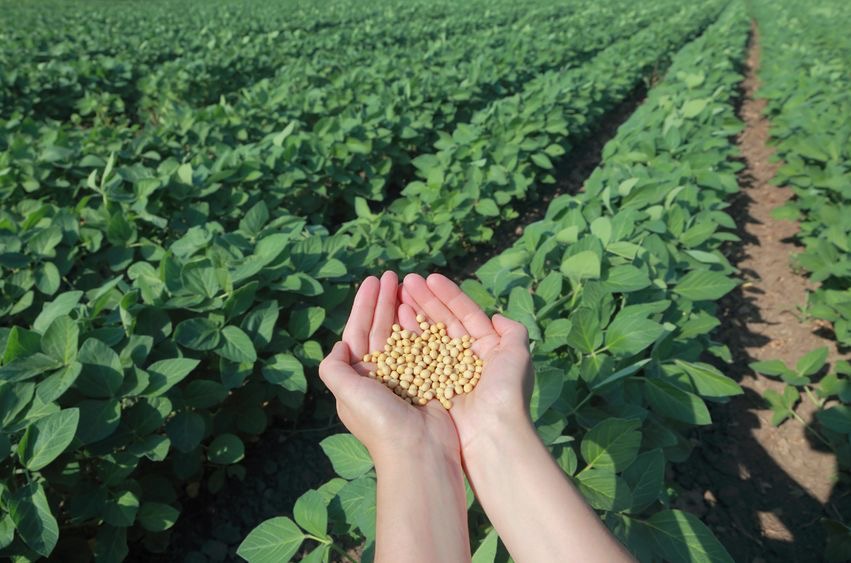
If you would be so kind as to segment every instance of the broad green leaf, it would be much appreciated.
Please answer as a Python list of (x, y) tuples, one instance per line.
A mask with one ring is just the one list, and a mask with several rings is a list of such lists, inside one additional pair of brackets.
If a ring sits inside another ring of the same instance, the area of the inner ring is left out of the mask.
[(139, 507), (139, 500), (136, 494), (129, 490), (117, 491), (114, 497), (108, 500), (104, 508), (103, 517), (104, 521), (112, 526), (121, 527), (131, 527), (135, 521)]
[(285, 517), (277, 517), (265, 521), (251, 531), (238, 547), (237, 554), (250, 563), (285, 563), (291, 560), (303, 542), (305, 535), (293, 521)]
[(51, 357), (41, 353), (36, 353), (26, 357), (18, 358), (6, 365), (0, 367), (0, 381), (5, 381), (11, 383), (15, 383), (25, 381), (48, 372), (62, 367), (62, 363)]
[(568, 336), (567, 343), (573, 348), (581, 352), (590, 353), (599, 348), (603, 340), (603, 333), (600, 326), (598, 314), (592, 309), (581, 307), (574, 312), (570, 319), (572, 326)]
[(66, 315), (56, 317), (45, 332), (41, 342), (42, 350), (45, 354), (52, 357), (64, 365), (68, 364), (76, 357), (77, 353), (79, 333), (79, 329), (76, 322)]
[(637, 514), (657, 500), (664, 493), (665, 463), (665, 456), (661, 449), (656, 449), (640, 454), (630, 466), (624, 471), (623, 476), (633, 493), (632, 511)]
[(731, 278), (720, 272), (708, 270), (694, 270), (683, 276), (673, 289), (674, 292), (692, 301), (713, 301), (718, 300), (734, 288), (738, 284), (737, 280)]
[(244, 444), (236, 435), (229, 433), (225, 433), (217, 436), (210, 444), (207, 451), (207, 458), (213, 463), (224, 465), (228, 465), (236, 463), (244, 457)]
[(325, 537), (327, 532), (328, 517), (326, 505), (320, 493), (315, 490), (311, 489), (298, 498), (293, 508), (293, 512), (296, 523), (302, 528), (308, 532), (318, 537)]
[(695, 515), (677, 510), (665, 510), (655, 514), (643, 524), (650, 529), (660, 557), (668, 561), (688, 561), (696, 563), (719, 563), (734, 562), (722, 544), (718, 541), (709, 529)]
[(307, 383), (301, 362), (293, 356), (289, 354), (277, 354), (271, 360), (261, 371), (265, 379), (270, 383), (281, 386), (289, 391), (304, 393), (307, 391)]
[(682, 108), (682, 113), (685, 118), (692, 118), (698, 115), (706, 108), (708, 101), (707, 99), (696, 99), (694, 100), (690, 100), (685, 103)]
[(325, 310), (320, 307), (307, 307), (309, 308), (297, 309), (291, 314), (288, 326), (290, 334), (295, 338), (302, 341), (308, 339), (321, 325), (325, 318)]
[(171, 528), (177, 520), (180, 514), (179, 510), (168, 504), (157, 502), (146, 502), (141, 505), (138, 514), (138, 520), (144, 529), (153, 532), (160, 532)]
[(39, 482), (32, 482), (6, 495), (8, 512), (15, 524), (17, 532), (26, 545), (41, 556), (45, 557), (49, 556), (55, 547), (59, 536), (58, 524), (52, 513), (43, 488)]
[(174, 336), (175, 340), (181, 345), (194, 350), (205, 351), (214, 349), (219, 344), (220, 338), (220, 326), (206, 318), (197, 317), (189, 319), (183, 321), (176, 326)]
[(712, 365), (699, 362), (687, 362), (677, 359), (674, 363), (684, 370), (690, 377), (697, 391), (701, 396), (708, 397), (724, 397), (742, 394), (743, 390), (735, 381), (724, 375)]
[(366, 448), (353, 436), (349, 434), (337, 434), (324, 439), (319, 443), (324, 452), (331, 462), (334, 469), (339, 476), (348, 479), (354, 479), (362, 475), (372, 468), (373, 463)]
[(82, 370), (76, 381), (76, 385), (87, 397), (105, 398), (114, 396), (121, 386), (124, 379), (124, 371), (118, 354), (106, 344), (95, 338), (87, 338), (78, 352), (78, 360), (82, 365)]
[(634, 314), (627, 315), (622, 313), (613, 320), (607, 329), (605, 339), (606, 348), (615, 355), (628, 356), (638, 353), (654, 343), (666, 330), (661, 324)]
[(652, 408), (660, 415), (692, 424), (699, 425), (711, 424), (711, 418), (705, 403), (697, 396), (659, 379), (647, 378), (644, 382), (645, 395)]
[(799, 376), (810, 376), (815, 374), (823, 368), (827, 360), (828, 352), (828, 347), (821, 347), (807, 353), (797, 361), (795, 370)]
[(120, 563), (125, 560), (129, 553), (129, 549), (127, 545), (127, 527), (117, 527), (106, 524), (101, 524), (98, 529), (95, 546), (95, 559), (96, 563)]
[(818, 412), (817, 411), (816, 416), (819, 422), (825, 427), (836, 432), (844, 434), (851, 434), (851, 407), (839, 404)]
[(564, 259), (561, 265), (561, 271), (564, 276), (574, 280), (597, 279), (600, 277), (601, 267), (601, 261), (598, 255), (594, 251), (586, 250)]
[(638, 429), (642, 426), (640, 421), (615, 418), (611, 418), (603, 421), (594, 426), (583, 438), (580, 451), (588, 466), (600, 469), (612, 469), (616, 471), (621, 471), (630, 465), (636, 457), (641, 444), (642, 435)]
[(222, 331), (222, 341), (219, 347), (216, 351), (220, 356), (237, 363), (254, 363), (257, 358), (256, 351), (252, 342), (248, 335), (239, 328), (235, 326), (227, 326)]
[(591, 468), (581, 471), (575, 478), (578, 486), (583, 495), (590, 505), (598, 510), (619, 511), (628, 508), (632, 503), (632, 495), (625, 481), (610, 469), (603, 469)]
[(772, 424), (777, 427), (784, 422), (787, 418), (794, 416), (795, 407), (800, 397), (799, 393), (792, 385), (787, 385), (782, 395), (773, 389), (766, 389), (763, 394), (763, 398), (768, 402), (772, 411)]
[(45, 467), (65, 451), (74, 438), (80, 418), (80, 412), (78, 408), (68, 408), (43, 417), (28, 427), (18, 446), (18, 456), (26, 468), (32, 471), (37, 471)]
[(190, 452), (197, 448), (204, 436), (205, 428), (204, 419), (197, 413), (190, 411), (182, 411), (169, 421), (166, 426), (166, 432), (170, 439), (173, 446), (178, 450), (185, 453)]
[(533, 421), (537, 421), (558, 399), (561, 394), (564, 383), (564, 375), (563, 370), (547, 366), (542, 368), (540, 366), (537, 371), (530, 403), (530, 414)]
[(13, 326), (8, 334), (8, 337), (2, 358), (2, 363), (8, 364), (19, 358), (23, 358), (37, 353), (42, 350), (41, 344), (42, 336), (39, 332), (27, 330), (21, 327)]
[(152, 396), (161, 395), (188, 376), (199, 364), (199, 360), (187, 358), (172, 358), (158, 361), (150, 365), (146, 370), (150, 377), (150, 382), (145, 391), (145, 395)]
[(647, 274), (634, 266), (630, 265), (624, 265), (611, 268), (603, 279), (605, 288), (612, 292), (625, 293), (637, 291), (644, 289), (650, 286), (651, 282)]
[(121, 402), (117, 399), (109, 399), (105, 400), (86, 400), (78, 403), (80, 414), (79, 423), (76, 434), (76, 439), (82, 444), (90, 444), (110, 436), (118, 427), (121, 415)]
[(70, 291), (59, 295), (51, 302), (45, 304), (42, 310), (33, 323), (33, 330), (44, 333), (53, 321), (60, 316), (67, 315), (76, 307), (83, 295), (83, 291)]

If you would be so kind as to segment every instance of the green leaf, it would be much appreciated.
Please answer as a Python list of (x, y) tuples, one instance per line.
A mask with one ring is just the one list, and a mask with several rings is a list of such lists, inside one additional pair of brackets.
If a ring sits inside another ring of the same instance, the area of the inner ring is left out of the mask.
[(609, 418), (595, 425), (585, 436), (582, 441), (580, 451), (588, 466), (600, 469), (612, 469), (616, 471), (621, 471), (632, 463), (636, 457), (641, 444), (640, 421), (615, 418)]
[(285, 517), (277, 517), (265, 521), (251, 531), (238, 547), (237, 554), (250, 563), (285, 563), (291, 560), (303, 542), (305, 535), (293, 521)]
[(2, 363), (8, 364), (19, 358), (25, 358), (42, 350), (41, 342), (42, 336), (40, 333), (15, 326), (9, 332), (8, 337), (2, 358)]
[(101, 524), (98, 528), (95, 545), (95, 559), (96, 563), (122, 563), (130, 552), (127, 545), (127, 528), (111, 526), (107, 524)]
[(777, 427), (788, 418), (793, 417), (795, 410), (795, 406), (800, 398), (799, 392), (792, 385), (787, 385), (782, 395), (773, 389), (766, 389), (763, 394), (763, 398), (768, 402), (772, 411), (772, 424)]
[(65, 365), (69, 364), (76, 357), (78, 344), (79, 333), (79, 329), (76, 323), (69, 317), (64, 315), (54, 319), (46, 331), (42, 339), (41, 344), (42, 349), (45, 354), (52, 357)]
[(227, 326), (222, 331), (222, 335), (223, 339), (219, 347), (216, 351), (220, 356), (237, 363), (246, 363), (253, 364), (257, 359), (256, 351), (252, 342), (248, 335), (239, 328), (234, 326)]
[(214, 349), (218, 346), (220, 339), (220, 333), (219, 326), (212, 321), (206, 318), (197, 317), (182, 321), (175, 329), (174, 338), (181, 345), (194, 350), (205, 351)]
[(297, 309), (291, 314), (288, 326), (290, 334), (295, 338), (302, 341), (307, 340), (321, 325), (325, 318), (325, 310), (320, 307), (307, 307), (309, 308)]
[(45, 467), (65, 451), (74, 438), (80, 417), (80, 412), (78, 408), (68, 408), (48, 415), (38, 420), (28, 427), (18, 447), (18, 456), (26, 468), (32, 471), (37, 471)]
[(692, 424), (699, 425), (711, 424), (711, 418), (705, 403), (697, 396), (659, 379), (649, 378), (644, 380), (645, 395), (652, 408), (660, 415)]
[(182, 411), (169, 421), (166, 426), (166, 432), (171, 441), (173, 446), (179, 451), (186, 453), (190, 452), (197, 448), (204, 436), (205, 428), (204, 419), (197, 413), (189, 411)]
[(272, 357), (270, 363), (263, 367), (261, 371), (265, 379), (270, 383), (281, 386), (289, 391), (304, 393), (307, 391), (307, 383), (301, 362), (293, 356), (289, 354), (278, 354)]
[(326, 536), (328, 519), (326, 504), (321, 494), (315, 490), (311, 489), (298, 498), (293, 508), (293, 512), (296, 523), (302, 528), (311, 534), (321, 538)]
[(179, 510), (168, 504), (156, 502), (145, 502), (140, 508), (138, 515), (138, 519), (143, 528), (148, 531), (157, 532), (165, 531), (173, 526), (177, 520), (180, 514)]
[(472, 557), (472, 563), (494, 563), (498, 546), (498, 536), (495, 529), (491, 528), (491, 529), (476, 549)]
[(117, 398), (107, 400), (87, 400), (79, 402), (80, 418), (75, 438), (82, 444), (90, 444), (110, 436), (118, 427), (121, 415), (121, 403)]
[(563, 370), (547, 366), (537, 368), (533, 391), (530, 403), (530, 414), (533, 421), (537, 421), (558, 399), (561, 394), (564, 383), (564, 374)]
[(630, 466), (624, 471), (623, 476), (633, 493), (633, 500), (631, 508), (633, 513), (639, 513), (659, 499), (664, 490), (665, 465), (666, 461), (663, 451), (659, 449), (655, 449), (640, 454)]
[(57, 317), (69, 314), (77, 305), (83, 295), (83, 291), (71, 291), (60, 294), (51, 302), (45, 304), (41, 312), (33, 323), (33, 329), (38, 332), (44, 333), (50, 325)]
[(354, 479), (362, 475), (372, 468), (373, 463), (366, 448), (351, 434), (337, 434), (326, 438), (319, 443), (322, 449), (331, 462), (334, 469), (339, 476), (349, 480)]
[(732, 558), (723, 546), (714, 536), (710, 530), (694, 515), (677, 510), (664, 510), (655, 514), (643, 524), (650, 529), (656, 547), (661, 558), (668, 561), (687, 561), (695, 563), (720, 563), (733, 562)]
[(614, 355), (631, 356), (643, 350), (655, 342), (665, 331), (662, 325), (654, 321), (635, 314), (626, 314), (622, 312), (612, 321), (607, 330), (605, 338), (606, 346)]
[(492, 199), (488, 198), (484, 198), (476, 203), (475, 208), (476, 212), (480, 215), (488, 217), (495, 217), (499, 215), (499, 209), (496, 203)]
[(734, 288), (738, 284), (737, 280), (731, 278), (720, 272), (705, 270), (694, 270), (682, 277), (672, 291), (692, 301), (713, 301), (718, 300)]
[(799, 376), (809, 376), (813, 375), (822, 369), (827, 361), (828, 353), (828, 347), (822, 347), (809, 352), (798, 360), (795, 370)]
[(39, 482), (31, 482), (6, 496), (8, 512), (15, 524), (17, 532), (26, 545), (43, 557), (49, 556), (55, 547), (59, 536), (58, 524), (50, 509), (44, 490)]
[(735, 381), (724, 375), (712, 365), (698, 362), (687, 362), (676, 359), (675, 364), (684, 370), (690, 377), (697, 391), (701, 396), (708, 397), (724, 397), (742, 394), (743, 390)]
[(769, 360), (753, 362), (749, 364), (749, 367), (756, 372), (764, 375), (775, 376), (781, 376), (787, 374), (794, 374), (781, 360), (773, 359), (775, 360)]
[(207, 457), (211, 462), (222, 465), (228, 465), (233, 464), (241, 460), (244, 456), (244, 446), (242, 441), (236, 435), (229, 433), (219, 434), (210, 444), (207, 453)]
[(104, 508), (103, 515), (104, 522), (117, 527), (129, 527), (134, 524), (139, 507), (139, 500), (135, 493), (129, 490), (118, 491), (116, 496), (108, 500)]
[(199, 364), (199, 360), (187, 358), (173, 358), (158, 361), (150, 365), (146, 370), (150, 377), (150, 382), (144, 394), (150, 396), (157, 396), (163, 394), (188, 376)]
[(632, 495), (625, 481), (609, 469), (590, 468), (582, 471), (575, 478), (578, 486), (583, 495), (592, 507), (600, 510), (615, 511), (623, 510), (632, 505)]
[(694, 99), (686, 102), (682, 107), (682, 111), (683, 117), (688, 118), (692, 118), (698, 115), (706, 108), (708, 101), (707, 99)]
[(631, 265), (622, 265), (610, 269), (604, 279), (604, 287), (611, 292), (627, 293), (641, 290), (650, 286), (651, 282), (648, 275), (643, 271)]
[(94, 338), (87, 338), (78, 352), (78, 360), (83, 366), (75, 385), (88, 397), (105, 398), (114, 396), (120, 388), (124, 378), (124, 374), (119, 355), (102, 341)]
[(563, 275), (573, 280), (596, 279), (600, 278), (601, 268), (601, 261), (598, 255), (594, 251), (586, 250), (564, 259), (561, 265), (561, 271)]
[(821, 425), (829, 429), (842, 434), (851, 434), (851, 407), (839, 404), (822, 411), (817, 411), (816, 416)]
[(603, 334), (600, 327), (599, 317), (596, 311), (586, 307), (581, 307), (574, 312), (571, 318), (572, 327), (568, 336), (567, 343), (573, 348), (581, 352), (590, 353), (599, 348), (603, 340)]

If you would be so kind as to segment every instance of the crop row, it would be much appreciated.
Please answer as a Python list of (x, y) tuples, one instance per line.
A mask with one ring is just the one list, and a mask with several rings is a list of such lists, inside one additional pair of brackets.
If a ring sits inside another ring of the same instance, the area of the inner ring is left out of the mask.
[[(432, 233), (392, 226), (408, 216), (419, 195), (407, 193), (390, 210), (375, 214), (360, 205), (361, 217), (336, 232), (281, 209), (290, 199), (264, 201), (260, 194), (268, 189), (237, 149), (209, 171), (193, 163), (164, 158), (153, 175), (144, 164), (158, 144), (143, 135), (127, 148), (126, 130), (104, 126), (85, 129), (14, 120), (2, 125), (9, 133), (0, 161), (0, 247), (2, 327), (0, 331), (0, 471), (0, 547), (29, 560), (54, 550), (60, 526), (63, 541), (94, 537), (97, 560), (118, 561), (127, 553), (127, 538), (161, 550), (179, 513), (183, 485), (203, 482), (211, 492), (243, 474), (244, 441), (263, 433), (269, 417), (278, 412), (294, 417), (311, 385), (304, 372), (315, 368), (330, 340), (340, 333), (354, 282), (379, 264), (403, 270), (460, 253), (463, 243), (479, 238), (466, 215), (450, 219), (463, 235), (447, 237), (438, 250)], [(511, 181), (525, 188), (492, 200), (500, 206), (524, 196), (526, 188), (553, 173), (538, 156), (543, 148), (577, 141), (570, 128), (588, 127), (581, 115), (595, 119), (625, 95), (660, 60), (703, 29), (718, 11), (718, 3), (681, 9), (664, 21), (614, 43), (584, 66), (531, 81), (520, 94), (495, 103), (439, 141), (440, 152), (453, 143), (452, 162), (469, 163), (473, 180), (480, 160), (487, 165), (488, 183), (511, 160)], [(721, 63), (733, 54), (722, 48), (735, 32), (734, 11), (680, 58), (679, 68), (700, 63), (700, 57), (721, 57), (718, 69), (710, 65), (703, 83), (695, 76), (687, 98), (677, 98), (672, 125), (684, 131), (672, 151), (686, 146), (707, 151), (695, 123), (717, 124), (727, 108), (724, 89), (710, 97), (718, 82), (735, 76)], [(665, 244), (664, 209), (649, 194), (672, 188), (652, 177), (647, 186), (638, 181), (609, 196), (610, 206), (633, 199), (643, 205), (633, 221), (663, 238), (647, 256), (611, 236), (622, 231), (613, 210), (608, 241), (652, 277), (652, 286), (626, 291), (644, 279), (627, 268), (616, 301), (676, 282), (681, 260), (653, 258)], [(578, 279), (563, 263), (560, 285), (581, 282), (573, 306), (600, 294), (599, 331), (615, 309), (615, 297), (605, 298), (590, 256), (599, 250), (598, 278), (616, 265), (577, 226), (575, 247), (588, 253), (562, 260), (585, 271)], [(479, 271), (485, 286), (500, 300), (522, 278), (501, 268), (488, 280), (493, 263)], [(670, 457), (681, 451), (674, 423), (660, 415), (655, 443)], [(689, 226), (695, 261), (708, 260), (704, 247), (725, 235)], [(660, 388), (699, 410), (690, 394), (673, 389), (679, 376), (659, 366)], [(628, 359), (610, 346), (591, 355), (610, 358), (604, 370)], [(447, 197), (464, 192), (466, 184), (446, 174)], [(643, 319), (668, 329), (667, 308)], [(698, 364), (699, 377), (726, 384), (723, 377)], [(239, 189), (222, 185), (232, 173), (244, 174)], [(186, 115), (189, 126), (204, 130), (202, 114)], [(686, 204), (704, 201), (692, 189), (681, 196)], [(708, 306), (692, 294), (689, 314)], [(689, 206), (675, 216), (697, 225)], [(705, 291), (706, 276), (696, 278), (691, 291)], [(572, 414), (578, 416), (597, 404), (590, 398)], [(571, 242), (571, 226), (558, 230), (562, 243)], [(282, 149), (289, 138), (273, 135), (269, 143)], [(571, 353), (553, 348), (555, 366)], [(710, 286), (723, 289), (728, 283), (709, 275)], [(706, 212), (721, 226), (725, 217), (714, 209)], [(602, 209), (598, 200), (587, 201), (587, 213)], [(715, 174), (700, 181), (718, 189)], [(367, 512), (354, 518), (368, 528)], [(225, 139), (209, 149), (227, 151)], [(419, 235), (429, 244), (409, 247)], [(654, 93), (655, 104), (672, 103)], [(126, 151), (142, 159), (127, 162)], [(574, 324), (573, 314), (557, 317)], [(552, 433), (563, 431), (550, 419)], [(715, 157), (727, 157), (723, 144)], [(159, 146), (177, 142), (159, 138)]]
[[(731, 561), (725, 549), (693, 514), (667, 509), (672, 498), (665, 482), (666, 464), (687, 458), (691, 445), (684, 433), (690, 426), (710, 424), (706, 402), (722, 402), (741, 391), (737, 384), (700, 358), (706, 351), (730, 362), (729, 352), (708, 336), (718, 324), (714, 302), (736, 285), (733, 270), (718, 248), (732, 238), (733, 220), (724, 211), (726, 199), (736, 192), (737, 151), (731, 140), (741, 127), (734, 109), (748, 27), (742, 6), (735, 2), (705, 34), (678, 53), (667, 76), (604, 149), (604, 162), (592, 175), (583, 194), (561, 196), (550, 203), (545, 220), (529, 225), (516, 244), (481, 267), (462, 287), (488, 311), (497, 310), (523, 322), (530, 331), (537, 374), (531, 409), (539, 434), (563, 468), (614, 531), (641, 560)], [(340, 477), (304, 495), (296, 504), (296, 523), (282, 516), (265, 522), (246, 539), (239, 551), (253, 563), (294, 556), (306, 536), (298, 524), (323, 540), (309, 555), (320, 560), (334, 538), (349, 536), (365, 539), (368, 548), (374, 537), (375, 480), (367, 452), (349, 435), (335, 435), (321, 443)], [(497, 540), (479, 510), (474, 510), (472, 530), (480, 544), (473, 560), (493, 562)], [(588, 460), (588, 452), (606, 451), (605, 462)], [(327, 528), (318, 532), (312, 522), (328, 522)]]

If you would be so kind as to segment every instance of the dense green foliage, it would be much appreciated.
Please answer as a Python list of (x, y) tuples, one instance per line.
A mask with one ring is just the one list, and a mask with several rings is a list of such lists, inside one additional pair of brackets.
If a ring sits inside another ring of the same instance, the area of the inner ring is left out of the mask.
[[(738, 190), (730, 138), (740, 127), (732, 107), (748, 26), (740, 6), (734, 6), (701, 37), (678, 53), (668, 75), (604, 150), (605, 163), (589, 178), (584, 195), (559, 197), (550, 204), (545, 220), (528, 226), (519, 242), (481, 267), (463, 287), (488, 310), (498, 310), (525, 323), (533, 339), (537, 376), (531, 411), (539, 432), (563, 467), (610, 526), (642, 560), (677, 560), (686, 552), (693, 561), (730, 561), (723, 547), (693, 515), (667, 508), (671, 498), (665, 483), (665, 464), (686, 458), (691, 447), (683, 433), (689, 426), (711, 423), (705, 401), (719, 401), (741, 392), (737, 384), (699, 358), (706, 349), (727, 360), (730, 354), (706, 336), (717, 323), (713, 302), (735, 286), (731, 268), (717, 248), (731, 237), (732, 220), (724, 211), (724, 199)], [(348, 435), (337, 435), (322, 443), (340, 477), (299, 499), (325, 498), (327, 506), (316, 503), (310, 511), (324, 524), (314, 556), (326, 554), (334, 536), (353, 533), (372, 542), (375, 481), (367, 453)], [(293, 555), (305, 538), (318, 539), (303, 511), (294, 510), (295, 522), (283, 517), (265, 522), (246, 539), (239, 552), (250, 561), (274, 561)], [(497, 543), (479, 508), (473, 508), (478, 561), (494, 561)]]
[[(544, 220), (528, 226), (517, 243), (483, 265), (462, 287), (490, 312), (500, 311), (526, 324), (532, 337), (538, 377), (531, 406), (537, 429), (562, 466), (609, 525), (642, 560), (727, 561), (727, 552), (695, 516), (670, 508), (676, 491), (666, 481), (666, 467), (689, 456), (688, 428), (711, 423), (707, 402), (722, 402), (741, 389), (705, 360), (707, 353), (729, 362), (729, 352), (708, 335), (718, 324), (713, 303), (736, 285), (733, 269), (718, 249), (736, 236), (724, 201), (737, 191), (734, 135), (740, 126), (733, 109), (749, 22), (740, 3), (612, 0), (425, 2), (338, 0), (323, 4), (253, 0), (175, 3), (0, 2), (9, 17), (0, 22), (0, 553), (24, 561), (91, 544), (96, 561), (121, 561), (130, 548), (164, 552), (188, 489), (220, 490), (228, 479), (244, 478), (245, 444), (261, 435), (274, 416), (299, 421), (306, 395), (317, 411), (329, 406), (314, 369), (342, 328), (356, 282), (381, 268), (425, 271), (457, 262), (555, 180), (555, 170), (616, 105), (656, 74), (667, 74), (604, 150), (604, 160), (579, 195), (552, 200)], [(301, 552), (320, 562), (341, 544), (363, 542), (368, 560), (374, 535), (375, 477), (368, 453), (351, 435), (340, 433), (321, 442), (339, 477), (301, 496), (291, 514), (264, 522), (244, 541), (239, 553), (251, 561), (284, 561)], [(478, 563), (506, 556), (470, 491), (471, 519)]]
[[(851, 10), (846, 2), (833, 1), (805, 10), (792, 1), (768, 2), (754, 1), (753, 13), (759, 25), (763, 58), (758, 95), (768, 101), (766, 112), (771, 122), (772, 141), (783, 163), (774, 179), (774, 184), (793, 187), (795, 196), (789, 203), (775, 210), (775, 217), (799, 221), (800, 229), (797, 237), (804, 249), (793, 259), (816, 283), (804, 310), (805, 315), (830, 322), (841, 351), (851, 346), (851, 120), (851, 78), (848, 71), (851, 49), (848, 31), (851, 26)], [(789, 419), (797, 419), (822, 443), (836, 453), (841, 479), (848, 480), (851, 466), (851, 368), (847, 361), (838, 361), (824, 377), (820, 377), (828, 355), (826, 347), (808, 352), (793, 368), (776, 359), (752, 364), (756, 372), (782, 379), (786, 385), (782, 393), (767, 391), (765, 396), (773, 412), (772, 424), (778, 425)], [(829, 535), (825, 557), (831, 561), (846, 561), (851, 553), (851, 520), (823, 520)], [(808, 422), (795, 413), (801, 400), (812, 401), (819, 410), (814, 421)]]
[(851, 82), (848, 71), (848, 62), (851, 58), (851, 43), (847, 31), (851, 25), (851, 10), (845, 2), (829, 2), (815, 9), (800, 11), (793, 2), (757, 2), (754, 12), (759, 21), (765, 62), (760, 73), (763, 83), (758, 95), (768, 100), (767, 114), (772, 123), (771, 134), (783, 164), (775, 178), (775, 183), (793, 187), (796, 197), (791, 204), (777, 210), (778, 217), (800, 220), (801, 230), (799, 237), (805, 250), (797, 256), (797, 262), (821, 287), (810, 295), (807, 311), (810, 315), (832, 322), (838, 342), (851, 347), (851, 190), (851, 125), (848, 118), (851, 113)]

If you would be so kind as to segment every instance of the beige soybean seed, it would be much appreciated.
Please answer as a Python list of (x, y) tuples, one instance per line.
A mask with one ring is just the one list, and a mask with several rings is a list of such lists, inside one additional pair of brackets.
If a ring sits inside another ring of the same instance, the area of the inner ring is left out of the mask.
[(463, 391), (466, 393), (470, 393), (473, 389), (473, 385), (469, 383), (467, 383), (463, 385)]

